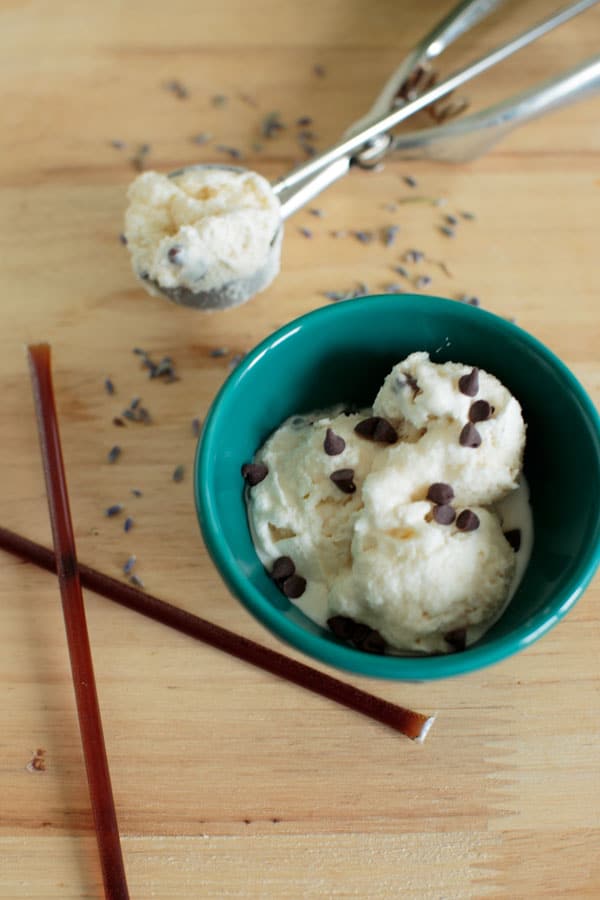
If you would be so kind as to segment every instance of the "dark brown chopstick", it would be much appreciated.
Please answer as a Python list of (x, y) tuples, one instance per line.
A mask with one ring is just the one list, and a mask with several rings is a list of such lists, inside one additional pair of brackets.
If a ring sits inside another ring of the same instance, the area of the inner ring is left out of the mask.
[[(285, 679), (380, 722), (414, 740), (423, 741), (434, 719), (375, 696), (219, 626), (81, 563), (79, 569), (82, 584), (87, 588), (117, 603)], [(53, 553), (43, 546), (0, 526), (0, 548), (28, 560), (49, 571), (56, 571), (56, 562)]]
[(128, 900), (129, 894), (123, 861), (116, 814), (104, 741), (76, 554), (52, 382), (49, 344), (29, 345), (28, 352), (54, 546), (54, 559), (60, 587), (70, 660), (92, 809), (103, 877), (105, 895), (108, 900)]

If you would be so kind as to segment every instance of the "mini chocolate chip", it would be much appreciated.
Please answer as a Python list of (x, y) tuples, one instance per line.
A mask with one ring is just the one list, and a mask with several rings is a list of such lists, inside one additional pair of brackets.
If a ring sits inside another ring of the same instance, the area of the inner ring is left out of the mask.
[(370, 634), (363, 640), (360, 646), (360, 649), (366, 652), (373, 653), (384, 653), (386, 648), (386, 643), (384, 639), (378, 631), (372, 630)]
[(477, 400), (471, 404), (469, 412), (469, 421), (475, 423), (489, 419), (495, 409), (485, 400)]
[(297, 599), (303, 594), (306, 588), (306, 579), (301, 576), (296, 574), (293, 574), (282, 582), (281, 589), (285, 596), (291, 599)]
[(464, 509), (458, 516), (456, 520), (456, 526), (458, 530), (466, 532), (477, 530), (480, 523), (479, 517), (470, 509)]
[(350, 640), (354, 632), (355, 624), (354, 620), (348, 617), (337, 615), (327, 619), (327, 625), (334, 634), (334, 635), (342, 640)]
[(361, 421), (355, 426), (354, 431), (362, 437), (380, 443), (385, 443), (392, 444), (397, 442), (398, 438), (398, 434), (391, 424), (385, 418), (374, 416)]
[(277, 558), (273, 564), (270, 574), (271, 578), (276, 582), (280, 582), (284, 581), (295, 573), (295, 565), (292, 559), (286, 555), (281, 557)]
[(175, 245), (169, 248), (167, 255), (169, 262), (176, 265), (181, 265), (183, 260), (183, 249), (180, 245)]
[(454, 509), (449, 505), (443, 504), (445, 505), (438, 505), (433, 507), (433, 517), (438, 524), (445, 525), (449, 525), (454, 521), (456, 514)]
[(477, 395), (479, 388), (479, 372), (478, 368), (473, 368), (471, 372), (460, 377), (458, 384), (460, 392), (472, 397)]
[(445, 641), (456, 651), (463, 651), (466, 647), (466, 628), (457, 628), (445, 634), (444, 637)]
[(473, 424), (467, 423), (461, 431), (459, 438), (460, 445), (465, 447), (476, 448), (481, 445), (481, 436)]
[(268, 473), (268, 467), (261, 463), (244, 463), (241, 468), (241, 473), (247, 484), (251, 487), (256, 485), (264, 480)]
[(356, 486), (353, 480), (354, 476), (354, 470), (350, 468), (345, 468), (332, 472), (329, 479), (344, 493), (351, 494), (356, 491)]
[(443, 483), (432, 483), (427, 492), (426, 498), (436, 504), (446, 505), (455, 497), (453, 489), (449, 484)]
[(504, 532), (504, 536), (514, 551), (517, 552), (519, 551), (521, 544), (521, 533), (520, 529), (511, 529), (511, 530)]
[(323, 446), (326, 454), (330, 456), (333, 456), (341, 454), (345, 448), (346, 444), (344, 439), (335, 433), (331, 428), (327, 428), (326, 434)]

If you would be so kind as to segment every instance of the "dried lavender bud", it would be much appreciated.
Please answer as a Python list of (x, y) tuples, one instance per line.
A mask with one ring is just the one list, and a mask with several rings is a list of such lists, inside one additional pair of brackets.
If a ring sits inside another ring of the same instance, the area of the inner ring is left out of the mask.
[(126, 147), (126, 143), (122, 140), (118, 139), (113, 139), (110, 143), (111, 146), (116, 149), (123, 149)]
[(372, 232), (362, 230), (358, 230), (353, 232), (354, 237), (362, 243), (367, 244), (373, 242), (374, 236)]
[(142, 580), (134, 573), (132, 574), (131, 574), (129, 578), (129, 582), (134, 586), (141, 588), (143, 588), (144, 584)]
[(125, 532), (129, 532), (132, 528), (134, 524), (134, 522), (133, 518), (129, 517), (127, 517), (124, 522), (124, 530)]
[(104, 381), (104, 387), (107, 394), (111, 395), (115, 395), (115, 389), (114, 384), (110, 378), (106, 377)]
[(395, 266), (393, 267), (393, 271), (405, 278), (409, 278), (409, 274), (408, 272), (403, 266), (399, 265), (400, 266)]
[(441, 233), (450, 238), (455, 238), (456, 234), (454, 229), (448, 225), (439, 225), (439, 229)]
[(129, 575), (132, 571), (136, 563), (136, 555), (131, 555), (124, 564), (123, 569), (124, 574)]
[(301, 116), (296, 121), (296, 125), (300, 127), (305, 127), (311, 125), (313, 121), (310, 116)]
[(207, 143), (212, 139), (213, 135), (207, 132), (200, 132), (192, 136), (191, 141), (195, 144), (199, 146), (203, 145)]
[(119, 235), (119, 239), (121, 243), (125, 246), (129, 243), (128, 242), (126, 235), (124, 233), (120, 233)]
[(416, 278), (415, 282), (415, 286), (417, 289), (421, 289), (429, 285), (432, 280), (430, 276), (426, 275), (421, 275)]
[(138, 497), (138, 498), (143, 496), (143, 494), (141, 490), (135, 488), (130, 490), (133, 496)]
[(168, 90), (180, 99), (186, 99), (189, 95), (189, 91), (179, 80), (175, 79), (170, 81), (165, 84), (165, 88)]
[(193, 417), (191, 425), (194, 437), (199, 437), (201, 432), (202, 424), (201, 419), (197, 417)]
[(264, 116), (261, 125), (261, 132), (262, 136), (269, 139), (274, 137), (279, 132), (285, 128), (284, 124), (281, 120), (280, 113), (275, 111), (276, 112), (271, 112)]
[(407, 186), (408, 186), (412, 188), (416, 188), (418, 185), (417, 179), (414, 176), (410, 175), (404, 175), (403, 179)]
[(455, 227), (458, 223), (458, 218), (455, 216), (451, 214), (446, 214), (445, 219), (448, 225)]
[(398, 225), (391, 225), (383, 228), (382, 231), (382, 240), (385, 246), (391, 246), (395, 241), (398, 233), (400, 229)]
[(222, 94), (216, 94), (211, 99), (211, 104), (215, 107), (224, 107), (228, 102), (228, 97)]
[(214, 148), (218, 151), (229, 155), (232, 159), (239, 160), (243, 158), (242, 152), (237, 148), (232, 146), (220, 144)]
[(410, 262), (417, 263), (424, 259), (425, 254), (421, 251), (413, 248), (405, 252), (404, 259), (405, 262)]
[(108, 507), (105, 511), (105, 515), (108, 517), (113, 517), (121, 513), (123, 509), (123, 504), (118, 503)]
[(172, 474), (172, 480), (177, 483), (181, 482), (183, 480), (185, 473), (185, 468), (183, 464), (179, 464), (174, 470)]
[(303, 227), (299, 227), (298, 230), (300, 234), (304, 237), (308, 239), (312, 239), (313, 237), (313, 233), (310, 229)]
[(318, 218), (322, 218), (324, 215), (323, 210), (320, 208), (310, 208), (308, 211), (309, 214)]
[(112, 421), (113, 425), (120, 427), (125, 427), (125, 422), (119, 417), (114, 417)]
[(325, 67), (321, 64), (315, 64), (313, 68), (313, 73), (318, 77), (323, 77), (326, 75), (326, 71)]
[(474, 213), (467, 211), (461, 211), (460, 214), (463, 219), (472, 221), (476, 219), (476, 215)]
[(122, 451), (121, 446), (116, 445), (111, 448), (108, 454), (107, 459), (110, 464), (115, 463), (121, 455)]
[(209, 355), (212, 358), (218, 358), (226, 356), (229, 352), (229, 349), (226, 347), (217, 347), (210, 350)]

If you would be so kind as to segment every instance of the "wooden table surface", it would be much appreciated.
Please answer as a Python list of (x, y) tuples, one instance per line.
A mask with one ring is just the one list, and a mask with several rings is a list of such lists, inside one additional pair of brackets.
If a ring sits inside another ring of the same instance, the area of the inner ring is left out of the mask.
[[(300, 158), (297, 118), (312, 116), (308, 141), (323, 149), (366, 107), (396, 63), (451, 4), (434, 0), (308, 0), (301, 4), (263, 0), (79, 3), (5, 0), (0, 11), (2, 85), (0, 191), (3, 297), (0, 318), (0, 524), (49, 545), (50, 532), (24, 344), (44, 340), (52, 344), (55, 386), (80, 560), (117, 576), (131, 553), (148, 591), (273, 647), (283, 648), (227, 593), (202, 546), (192, 499), (193, 417), (202, 418), (238, 356), (279, 325), (328, 302), (324, 290), (350, 290), (363, 281), (371, 293), (426, 273), (433, 279), (425, 291), (447, 296), (477, 295), (486, 309), (514, 318), (564, 359), (596, 400), (600, 397), (597, 222), (600, 210), (600, 99), (582, 102), (516, 131), (483, 158), (461, 166), (391, 161), (378, 173), (355, 172), (317, 200), (321, 218), (302, 210), (288, 223), (281, 275), (270, 289), (240, 309), (206, 316), (147, 296), (134, 281), (119, 235), (132, 159), (147, 142), (146, 165), (165, 172), (189, 161), (227, 158), (217, 145), (239, 147), (247, 165), (274, 179)], [(132, 898), (433, 898), (600, 897), (600, 781), (598, 777), (600, 592), (597, 579), (568, 618), (530, 650), (476, 675), (426, 685), (349, 680), (380, 695), (438, 717), (422, 747), (349, 711), (86, 592), (89, 626), (127, 872)], [(0, 552), (0, 897), (5, 898), (97, 898), (102, 892), (57, 584), (52, 575)], [(598, 52), (600, 10), (596, 8), (468, 88), (475, 103), (498, 99)], [(549, 4), (512, 2), (448, 54), (444, 73), (538, 19)], [(146, 379), (132, 348), (174, 357), (181, 379), (171, 385)], [(111, 421), (138, 394), (153, 416), (153, 425), (118, 428)], [(351, 231), (376, 231), (392, 223), (401, 226), (394, 246), (356, 240)], [(409, 248), (424, 249), (428, 257), (405, 278), (393, 271)], [(275, 109), (288, 127), (269, 140), (260, 137), (261, 120)], [(445, 215), (473, 211), (476, 221), (460, 220), (454, 240), (439, 231)], [(117, 501), (126, 504), (123, 515), (109, 520), (103, 510)], [(118, 442), (123, 455), (111, 466), (106, 453)], [(186, 466), (182, 483), (171, 480), (178, 464)], [(168, 84), (176, 79), (188, 90), (183, 98)], [(199, 132), (213, 135), (203, 147), (192, 140)], [(107, 375), (116, 384), (114, 397), (103, 390)], [(124, 515), (135, 519), (131, 532), (123, 532)]]

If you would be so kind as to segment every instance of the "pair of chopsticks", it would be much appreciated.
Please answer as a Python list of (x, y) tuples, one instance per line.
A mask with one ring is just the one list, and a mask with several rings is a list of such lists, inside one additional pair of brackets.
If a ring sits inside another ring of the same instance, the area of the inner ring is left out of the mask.
[(49, 344), (29, 346), (28, 351), (54, 546), (54, 552), (7, 529), (0, 527), (0, 547), (58, 575), (81, 736), (105, 893), (107, 900), (128, 900), (129, 896), (98, 701), (81, 587), (85, 586), (111, 600), (294, 683), (370, 717), (417, 741), (423, 741), (434, 719), (379, 698), (119, 581), (77, 561), (52, 381)]

